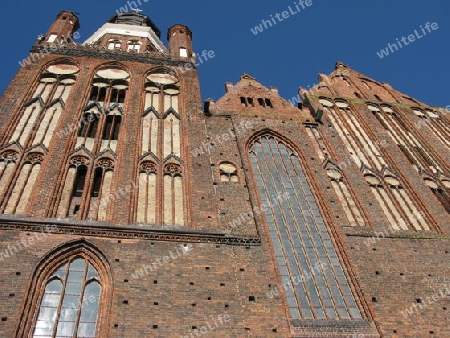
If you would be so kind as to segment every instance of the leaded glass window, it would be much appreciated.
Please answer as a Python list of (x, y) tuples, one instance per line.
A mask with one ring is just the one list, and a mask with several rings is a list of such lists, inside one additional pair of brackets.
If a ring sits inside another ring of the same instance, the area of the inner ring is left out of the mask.
[(84, 338), (90, 338), (95, 337), (96, 328), (101, 290), (101, 282), (98, 274), (96, 270), (91, 264), (81, 257), (76, 258), (61, 265), (50, 277), (46, 285), (34, 331), (33, 338), (67, 338), (71, 337)]
[[(303, 170), (297, 154), (281, 141), (271, 136), (262, 136), (254, 142), (250, 149), (250, 158), (262, 204), (270, 207), (264, 209), (264, 213), (268, 226), (284, 288), (286, 293), (289, 310), (293, 319), (335, 320), (348, 319), (361, 319), (361, 315), (331, 239)], [(273, 203), (277, 196), (288, 196), (283, 200)]]

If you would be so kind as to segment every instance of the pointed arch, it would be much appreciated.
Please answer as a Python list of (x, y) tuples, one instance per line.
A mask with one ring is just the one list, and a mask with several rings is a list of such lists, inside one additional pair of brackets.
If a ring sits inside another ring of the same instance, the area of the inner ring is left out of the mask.
[(99, 65), (94, 69), (94, 74), (96, 74), (100, 71), (108, 69), (114, 69), (121, 70), (127, 72), (129, 76), (128, 75), (127, 79), (131, 79), (132, 70), (126, 65), (116, 61), (112, 61), (110, 62), (106, 62)]
[(156, 224), (157, 220), (157, 206), (158, 186), (157, 182), (158, 176), (158, 160), (153, 153), (149, 153), (143, 157), (138, 166), (138, 184), (139, 186), (137, 194), (137, 207), (136, 220), (138, 223), (151, 224)]
[[(27, 101), (23, 104), (19, 114), (15, 117), (10, 126), (9, 137), (9, 141), (17, 141), (25, 148), (42, 142), (47, 148), (65, 108), (65, 104), (77, 79), (78, 74), (80, 69), (79, 65), (69, 58), (62, 58), (48, 63), (42, 67), (40, 74), (30, 89), (31, 94)], [(59, 105), (55, 104), (57, 102), (61, 103)]]
[(298, 154), (296, 149), (297, 147), (293, 141), (281, 134), (271, 129), (267, 128), (263, 128), (258, 131), (254, 132), (253, 134), (249, 136), (246, 142), (246, 148), (247, 152), (251, 150), (250, 149), (255, 141), (256, 141), (262, 137), (273, 137), (277, 139), (286, 145), (296, 153), (294, 154)]
[[(83, 337), (107, 337), (109, 328), (109, 311), (111, 303), (112, 287), (112, 278), (109, 263), (103, 253), (92, 244), (84, 239), (80, 239), (61, 244), (46, 254), (37, 265), (31, 281), (23, 307), (18, 328), (16, 332), (16, 337), (39, 337), (36, 332), (51, 333), (46, 336), (55, 337), (55, 333), (64, 328), (73, 333), (68, 335), (84, 330)], [(89, 290), (89, 285), (94, 286), (96, 282), (98, 286), (96, 296), (96, 290)], [(57, 280), (66, 282), (59, 285), (54, 285)]]
[(90, 164), (93, 161), (91, 153), (83, 147), (74, 151), (70, 156), (67, 166), (67, 170), (56, 216), (65, 218), (68, 217), (76, 217), (80, 207), (80, 202), (84, 192)]
[(297, 152), (286, 138), (271, 130), (264, 129), (250, 137), (247, 145), (250, 162), (263, 210), (281, 276), (286, 293), (290, 314), (293, 319), (312, 320), (344, 320), (361, 319), (362, 317), (339, 259), (338, 255), (323, 219)]
[(106, 62), (96, 67), (93, 72), (89, 94), (86, 105), (81, 114), (77, 136), (77, 141), (75, 147), (83, 145), (93, 153), (97, 153), (109, 148), (116, 151), (119, 134), (125, 113), (126, 100), (132, 73), (129, 68), (117, 62)]
[(139, 188), (135, 196), (136, 200), (136, 222), (147, 224), (185, 225), (185, 209), (183, 192), (184, 186), (182, 151), (182, 119), (179, 110), (180, 78), (176, 72), (163, 66), (157, 66), (147, 71), (143, 77), (144, 96), (144, 104), (141, 115), (140, 150), (140, 155), (138, 164), (137, 177)]
[(80, 65), (79, 62), (72, 58), (68, 57), (64, 57), (54, 60), (51, 61), (44, 65), (41, 72), (43, 72), (46, 70), (52, 71), (52, 67), (61, 65), (72, 66), (77, 68), (80, 69)]

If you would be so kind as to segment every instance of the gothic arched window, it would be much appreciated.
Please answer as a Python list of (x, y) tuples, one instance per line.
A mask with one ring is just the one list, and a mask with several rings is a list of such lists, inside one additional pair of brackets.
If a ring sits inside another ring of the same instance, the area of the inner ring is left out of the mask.
[(60, 118), (65, 110), (65, 106), (73, 86), (76, 80), (79, 69), (71, 60), (65, 59), (50, 63), (40, 76), (36, 87), (30, 100), (23, 105), (22, 114), (18, 115), (13, 123), (14, 127), (10, 129), (9, 143), (16, 141), (25, 149), (41, 143), (48, 148), (55, 131)]
[(178, 76), (167, 68), (157, 68), (145, 76), (145, 97), (141, 123), (141, 142), (139, 170), (137, 174), (139, 182), (139, 190), (136, 195), (137, 200), (136, 221), (140, 223), (172, 225), (184, 225), (184, 216), (183, 175), (181, 117), (179, 108), (180, 85)]
[(88, 102), (86, 106), (78, 128), (76, 148), (83, 146), (91, 152), (95, 154), (103, 151), (109, 149), (116, 151), (122, 117), (124, 114), (124, 105), (129, 84), (130, 74), (119, 65), (110, 65), (102, 67), (96, 72), (91, 84), (91, 90)]
[(111, 300), (111, 275), (105, 256), (88, 242), (84, 240), (77, 240), (62, 245), (46, 254), (32, 275), (31, 283), (23, 306), (19, 324), (15, 337), (52, 338), (72, 337), (89, 338), (104, 336), (108, 336), (109, 318), (108, 314)]
[(270, 135), (263, 135), (254, 140), (250, 148), (250, 159), (258, 190), (263, 211), (266, 219), (285, 291), (290, 312), (293, 319), (335, 320), (350, 319), (361, 319), (361, 314), (356, 303), (338, 256), (311, 189), (297, 154), (282, 141)]
[(95, 337), (101, 291), (100, 279), (97, 270), (87, 261), (82, 257), (76, 257), (64, 263), (52, 273), (48, 279), (41, 302), (37, 319), (33, 335), (33, 338), (44, 337)]
[(70, 159), (70, 163), (57, 213), (57, 217), (66, 217), (82, 219), (88, 218), (93, 220), (106, 221), (108, 216), (108, 207), (113, 197), (110, 193), (111, 189), (114, 166), (114, 162), (111, 158), (103, 157), (97, 160), (94, 167), (89, 166), (89, 160), (83, 156), (74, 156)]

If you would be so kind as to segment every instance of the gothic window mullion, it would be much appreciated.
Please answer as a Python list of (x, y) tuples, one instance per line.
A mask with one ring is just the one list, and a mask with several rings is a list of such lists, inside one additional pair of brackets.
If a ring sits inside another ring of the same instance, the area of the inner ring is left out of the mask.
[[(60, 82), (60, 75), (57, 75), (56, 80), (53, 84), (53, 87), (52, 87), (47, 100), (45, 103), (49, 103), (55, 99), (55, 97), (54, 97), (56, 93), (59, 88)], [(59, 95), (58, 97), (60, 97)]]
[[(27, 149), (29, 144), (34, 136), (35, 131), (35, 127), (46, 108), (40, 107), (40, 111), (35, 116), (35, 110), (38, 109), (36, 106), (33, 106), (31, 112), (23, 126), (23, 127), (18, 138), (19, 142), (24, 149)], [(34, 117), (34, 121), (30, 121), (33, 119)]]
[(170, 118), (170, 153), (174, 153), (174, 139), (173, 135), (174, 137), (173, 126), (173, 118)]
[(73, 338), (77, 338), (78, 336), (78, 329), (80, 320), (82, 305), (84, 295), (87, 282), (86, 281), (87, 274), (88, 272), (89, 264), (87, 260), (84, 260), (85, 269), (84, 272), (81, 285), (81, 288), (79, 300), (77, 306), (77, 311), (74, 329)]
[(159, 107), (155, 107), (157, 110), (161, 115), (165, 113), (164, 109), (165, 101), (165, 95), (163, 89), (163, 85), (159, 84), (159, 88), (160, 92), (159, 93)]
[[(67, 279), (68, 281), (69, 268), (70, 262), (66, 263), (64, 279), (62, 281), (62, 288), (59, 302), (55, 320), (52, 333), (52, 337), (56, 337), (57, 331), (57, 330), (61, 316), (62, 305), (63, 303), (66, 291)], [(41, 300), (39, 303), (42, 303), (42, 298)]]
[(100, 114), (98, 118), (96, 131), (95, 129), (94, 142), (93, 153), (98, 153), (102, 149), (103, 137), (102, 137), (106, 127), (106, 119), (108, 115), (104, 114)]
[(79, 212), (77, 216), (77, 219), (85, 219), (88, 217), (90, 209), (89, 207), (91, 202), (91, 191), (93, 187), (93, 179), (95, 172), (95, 167), (91, 166), (89, 166), (86, 174), (86, 180), (84, 186), (83, 192), (81, 197), (80, 208)]
[[(156, 175), (156, 181), (156, 215), (155, 219), (157, 224), (164, 224), (164, 215), (163, 217), (164, 209), (164, 176), (165, 178), (164, 169), (164, 165), (160, 162), (157, 169), (157, 173), (161, 173)], [(159, 152), (159, 148), (160, 144), (158, 144), (158, 150)], [(163, 120), (159, 120), (160, 124)], [(158, 138), (160, 140), (159, 135)]]
[[(344, 312), (340, 313), (339, 304), (335, 302), (336, 297), (341, 297), (345, 300), (339, 289), (337, 293), (331, 286), (338, 283), (338, 279), (335, 275), (335, 270), (325, 270), (327, 271), (317, 271), (315, 275), (311, 277), (317, 287), (317, 292), (324, 308), (325, 316), (330, 316), (329, 309), (334, 308), (334, 314), (344, 318), (347, 314)], [(326, 248), (321, 252), (320, 248), (325, 239), (321, 231), (319, 231), (316, 236), (313, 229), (307, 226), (306, 227), (309, 238), (308, 239), (315, 250), (315, 255), (308, 255), (317, 262), (327, 262), (331, 269), (333, 269), (332, 264), (326, 256), (327, 252)], [(305, 190), (305, 189), (298, 180), (300, 172), (296, 172), (296, 174), (291, 178), (291, 182), (297, 180), (302, 192), (306, 197), (313, 192), (309, 189)], [(306, 201), (308, 210), (305, 212), (310, 213), (313, 223), (319, 230), (322, 225), (317, 223), (317, 222), (313, 215), (312, 205), (310, 201)], [(296, 165), (299, 160), (297, 156), (292, 156), (292, 154), (286, 154), (290, 157), (291, 166), (295, 168)], [(307, 219), (303, 217), (305, 224), (308, 224)], [(314, 266), (310, 259), (309, 261), (310, 266)], [(320, 285), (327, 285), (321, 289)], [(298, 226), (298, 231), (301, 232), (299, 225)], [(285, 163), (285, 167), (287, 171), (287, 166)], [(284, 153), (287, 150), (283, 149)], [(299, 197), (297, 194), (297, 200)]]
[(405, 214), (394, 195), (389, 185), (385, 183), (380, 183), (378, 188), (387, 207), (391, 210), (391, 214), (393, 214), (396, 219), (397, 223), (396, 227), (400, 227), (404, 230), (408, 230), (409, 228), (404, 221), (405, 219)]
[[(275, 177), (273, 175), (275, 172), (281, 179), (281, 174), (275, 165), (274, 160), (275, 157), (271, 145), (271, 138), (267, 138), (267, 148), (271, 155), (269, 158), (263, 144), (262, 151), (268, 170), (271, 174), (271, 191), (275, 191), (277, 186), (282, 186), (278, 182), (274, 181)], [(313, 280), (314, 279), (309, 279), (304, 282), (304, 287), (309, 291), (306, 295), (310, 304), (316, 304), (314, 305), (322, 304), (322, 299), (320, 298), (318, 290)], [(277, 205), (275, 205), (273, 209), (278, 210), (284, 222), (291, 226), (286, 226), (286, 232), (289, 239), (293, 244), (293, 232), (296, 231), (292, 228), (293, 220), (292, 215), (289, 214), (289, 211), (285, 210)], [(295, 257), (295, 262), (299, 263), (298, 253), (302, 252), (302, 258), (308, 265), (312, 265), (308, 256), (303, 247), (301, 250), (296, 250), (295, 246), (289, 245), (287, 245), (285, 241), (284, 250), (287, 257)], [(324, 312), (317, 307), (313, 307), (313, 311), (314, 318), (324, 318)], [(290, 263), (290, 268), (291, 274), (294, 274), (293, 267)], [(271, 200), (269, 196), (269, 204)], [(309, 230), (307, 230), (308, 234)]]
[[(264, 195), (270, 202), (270, 193), (292, 192), (288, 200), (273, 203), (264, 211), (275, 250), (277, 262), (280, 266), (284, 282), (291, 281), (294, 276), (304, 277), (286, 290), (290, 312), (293, 319), (331, 319), (336, 320), (362, 318), (358, 308), (351, 294), (351, 290), (342, 268), (331, 262), (339, 261), (335, 250), (324, 242), (331, 243), (328, 232), (319, 212), (310, 187), (307, 182), (297, 155), (283, 143), (276, 139), (269, 139), (263, 136), (251, 146), (250, 154), (251, 160), (260, 196), (264, 203)], [(333, 271), (314, 265), (322, 262), (328, 265)], [(309, 270), (314, 276), (306, 276), (302, 273)], [(302, 206), (301, 210), (296, 208), (297, 204)]]
[(158, 141), (157, 150), (157, 154), (155, 154), (159, 159), (164, 160), (164, 123), (165, 119), (158, 119), (158, 138), (157, 136)]
[(175, 196), (175, 178), (173, 174), (171, 176), (171, 182), (170, 180), (171, 185), (170, 190), (171, 188), (171, 195), (172, 213), (172, 224), (175, 224), (176, 214), (176, 210), (175, 205), (176, 201)]
[[(286, 152), (284, 154), (285, 148), (280, 149), (278, 141), (275, 139), (269, 139), (269, 148), (271, 152), (271, 159), (267, 158), (265, 159), (271, 161), (272, 159), (274, 168), (268, 170), (274, 170), (281, 179), (281, 185), (286, 193), (287, 191), (286, 187), (289, 183), (286, 181), (290, 181), (291, 186), (296, 184), (288, 177), (283, 178), (285, 171), (289, 176), (288, 166), (293, 165), (291, 156)], [(309, 290), (309, 297), (311, 302), (317, 304), (325, 308), (325, 302), (317, 286), (317, 282), (315, 277), (312, 277), (306, 286)], [(294, 243), (294, 236), (295, 232), (300, 233), (299, 225), (294, 214), (291, 205), (289, 212), (282, 209), (285, 216), (285, 221), (290, 225), (286, 227), (288, 229), (288, 235), (292, 243)], [(285, 156), (289, 156), (290, 165), (286, 163), (282, 155), (281, 158), (282, 165), (281, 167), (279, 161), (275, 160), (276, 157), (274, 152), (275, 150)], [(315, 242), (311, 240), (311, 232), (309, 228), (307, 228), (308, 238), (302, 238), (301, 241), (306, 241), (315, 248), (316, 248)], [(320, 311), (316, 308), (314, 311), (316, 319), (324, 319), (326, 315), (324, 311)], [(309, 266), (313, 266), (310, 258), (304, 251), (304, 258)], [(315, 251), (313, 255), (316, 261), (320, 260)], [(285, 205), (290, 205), (290, 200), (281, 202)], [(293, 254), (296, 259), (298, 265), (299, 263), (297, 255)], [(292, 247), (292, 252), (296, 253), (295, 246)], [(303, 194), (307, 193), (302, 189)], [(297, 172), (295, 176), (299, 175)], [(276, 181), (275, 186), (278, 184)], [(306, 222), (305, 218), (302, 219)], [(308, 212), (309, 210), (309, 204), (308, 206)], [(276, 145), (271, 144), (272, 142)]]
[[(255, 142), (252, 147), (251, 160), (257, 181), (258, 186), (260, 193), (261, 202), (264, 203), (270, 201), (269, 191), (271, 191), (271, 187), (267, 186), (270, 180), (266, 179), (266, 174), (270, 172), (265, 161), (258, 161), (258, 157), (264, 158), (264, 156), (261, 143)], [(285, 290), (287, 298), (296, 302), (298, 308), (290, 308), (291, 314), (294, 318), (300, 318), (313, 319), (312, 309), (308, 306), (311, 302), (308, 293), (304, 291), (307, 289), (305, 280), (300, 281), (301, 286), (298, 297), (295, 297), (294, 288), (289, 287)], [(282, 251), (284, 257), (288, 257), (281, 235), (281, 230), (277, 221), (277, 216), (274, 209), (270, 207), (270, 214), (266, 213), (266, 220), (269, 224), (269, 231), (271, 224), (277, 231), (276, 238), (272, 237), (273, 244), (277, 253), (277, 249)], [(296, 273), (286, 264), (287, 271), (290, 275), (294, 275)], [(276, 257), (276, 261), (280, 266), (283, 262), (280, 257)], [(282, 277), (282, 283), (291, 283), (291, 279), (284, 281)], [(302, 247), (301, 251), (304, 256)]]
[[(50, 114), (48, 119), (48, 123), (46, 125), (42, 135), (41, 135), (38, 140), (36, 132), (39, 132), (40, 126), (36, 127), (36, 131), (32, 137), (33, 141), (34, 140), (32, 145), (36, 143), (42, 143), (42, 142), (46, 143), (45, 140), (47, 136), (46, 136), (48, 132), (52, 125), (53, 120), (55, 119), (55, 115), (57, 114), (57, 108), (55, 107), (49, 107), (43, 111), (43, 114), (42, 119), (39, 123), (39, 125), (42, 125), (42, 123), (46, 117), (47, 114)], [(43, 144), (47, 146), (49, 145), (47, 144)]]
[[(366, 154), (366, 156), (371, 166), (380, 169), (385, 162), (384, 158), (380, 156), (378, 149), (372, 145), (372, 141), (369, 135), (366, 131), (371, 129), (366, 126), (363, 120), (357, 118), (356, 112), (348, 108), (345, 110), (347, 114), (342, 113), (344, 122), (350, 124), (350, 129), (354, 135), (352, 138), (359, 144), (359, 151)], [(342, 112), (342, 109), (338, 109), (338, 110)]]
[(427, 125), (441, 141), (441, 142), (449, 148), (450, 148), (450, 130), (446, 130), (446, 128), (440, 124), (444, 122), (441, 119), (441, 123), (437, 122), (439, 121), (431, 120), (433, 121), (428, 121)]

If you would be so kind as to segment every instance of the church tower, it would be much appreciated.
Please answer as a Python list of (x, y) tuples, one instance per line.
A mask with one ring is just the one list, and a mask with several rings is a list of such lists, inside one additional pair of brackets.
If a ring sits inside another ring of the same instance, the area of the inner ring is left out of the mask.
[(78, 16), (75, 13), (66, 11), (63, 11), (57, 15), (56, 19), (50, 27), (46, 35), (41, 38), (46, 43), (50, 44), (56, 41), (68, 41), (72, 38), (74, 33), (80, 28)]

